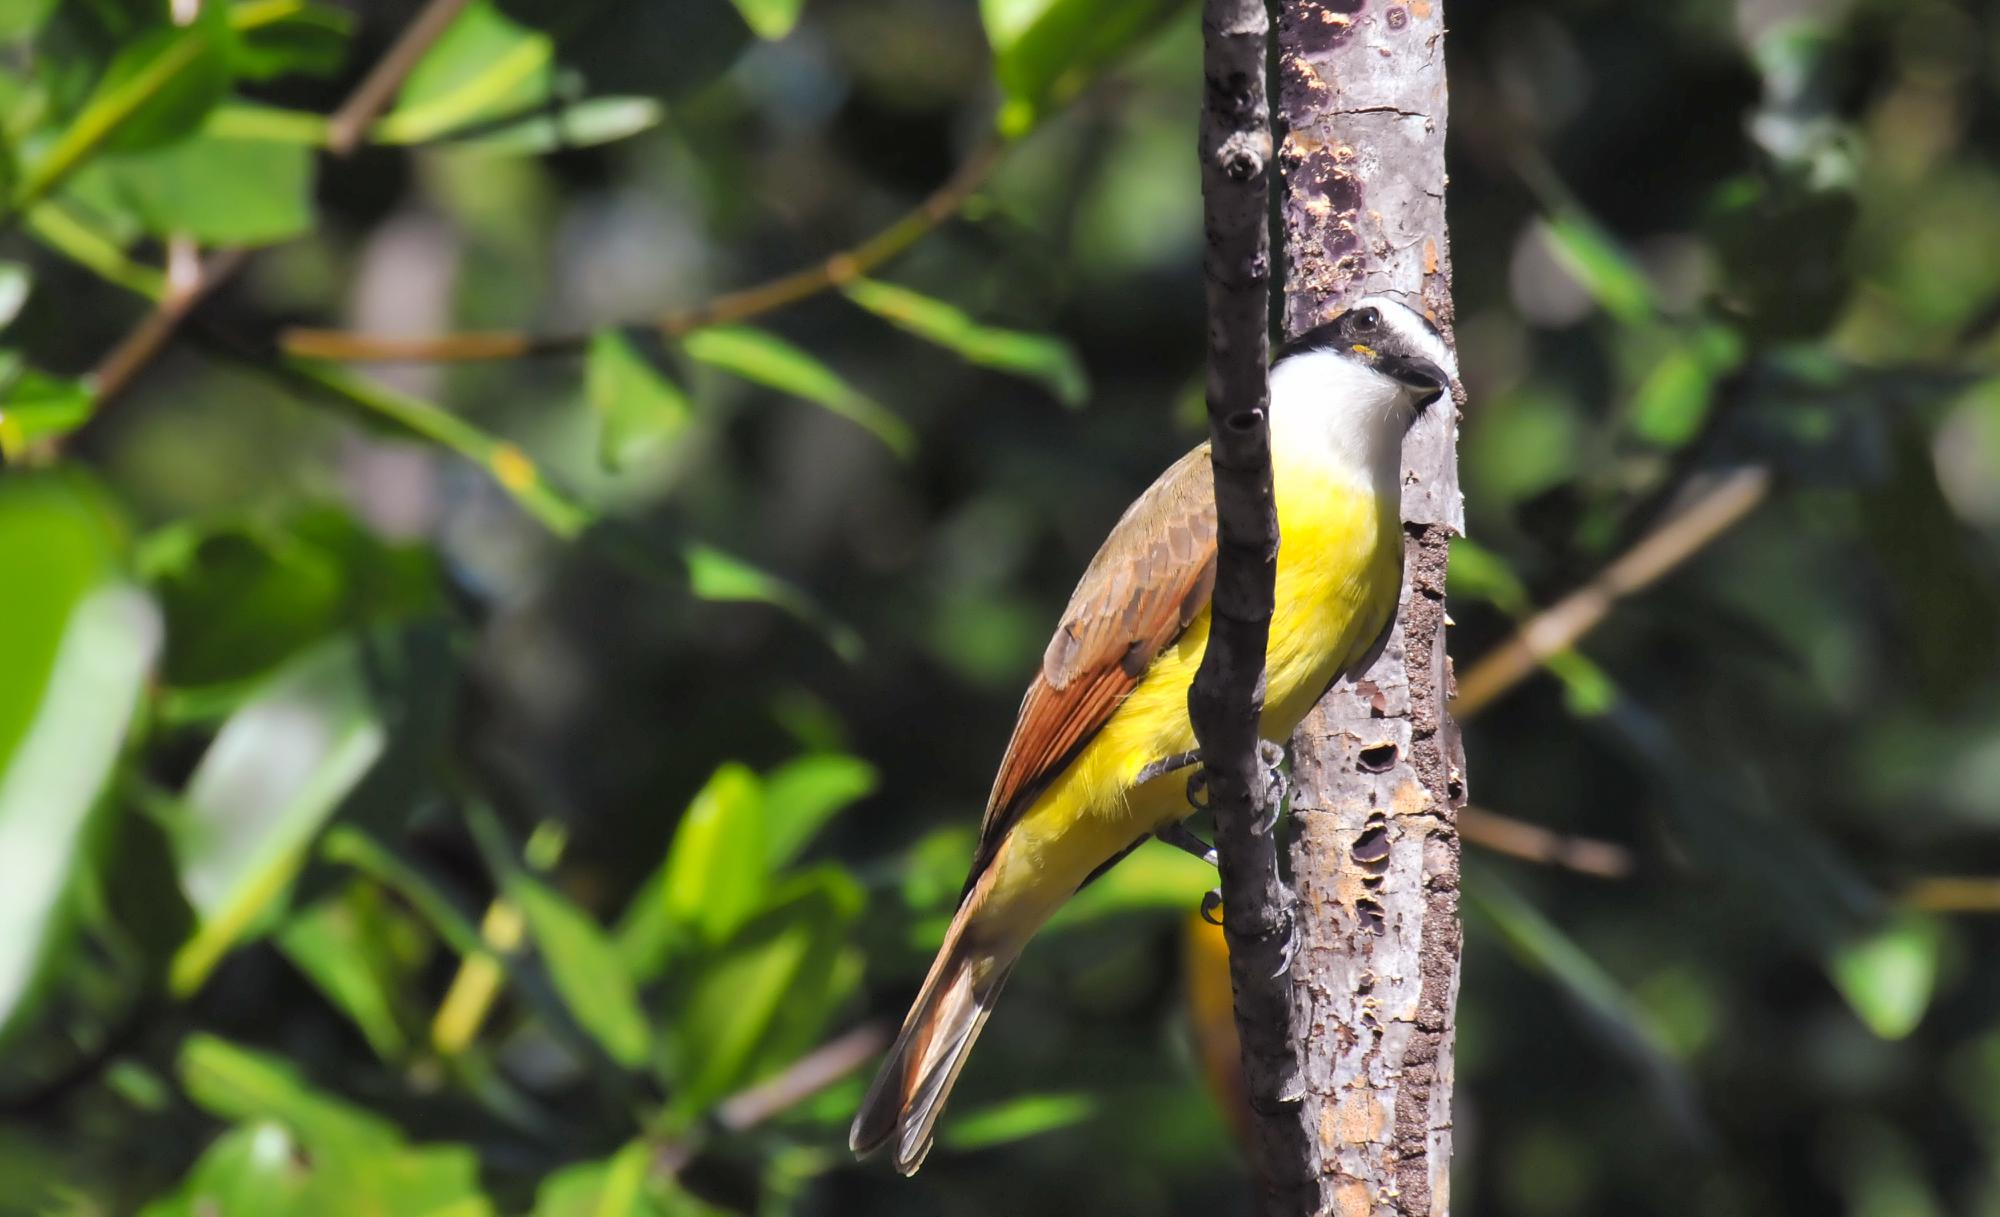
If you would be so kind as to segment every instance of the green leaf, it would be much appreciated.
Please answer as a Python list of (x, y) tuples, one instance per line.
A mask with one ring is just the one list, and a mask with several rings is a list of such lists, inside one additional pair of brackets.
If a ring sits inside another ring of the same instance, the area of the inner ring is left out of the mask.
[(303, 1151), (283, 1124), (262, 1119), (230, 1130), (213, 1142), (174, 1192), (140, 1210), (140, 1217), (230, 1217), (240, 1214), (290, 1214), (304, 1210), (313, 1185), (309, 1173), (297, 1166)]
[(198, 1031), (185, 1039), (179, 1057), (179, 1071), (183, 1087), (194, 1104), (225, 1121), (271, 1120), (279, 1123), (319, 1152), (358, 1155), (395, 1147), (401, 1138), (395, 1126), (382, 1117), (346, 1101), (322, 1093), (303, 1081), (290, 1061), (243, 1047)]
[(329, 862), (349, 866), (392, 891), (409, 903), (451, 948), (463, 957), (494, 958), (479, 932), (462, 908), (426, 875), (363, 832), (346, 825), (338, 825), (327, 832), (319, 853)]
[(1098, 1099), (1089, 1093), (1032, 1093), (958, 1115), (945, 1123), (939, 1138), (946, 1147), (959, 1151), (980, 1149), (1008, 1143), (1074, 1126), (1094, 1116), (1098, 1109)]
[(32, 272), (25, 264), (11, 261), (0, 261), (0, 329), (7, 327), (17, 318), (29, 295), (32, 285)]
[(1694, 438), (1707, 416), (1716, 382), (1740, 363), (1745, 354), (1745, 345), (1736, 331), (1725, 326), (1715, 325), (1702, 327), (1667, 350), (1636, 388), (1628, 411), (1633, 429), (1644, 440), (1669, 448), (1679, 448)]
[(679, 436), (691, 420), (692, 410), (685, 395), (637, 352), (626, 335), (609, 329), (596, 334), (590, 346), (586, 368), (586, 395), (592, 411), (600, 418), (600, 460), (607, 468), (620, 469)]
[(738, 13), (756, 36), (766, 40), (782, 39), (794, 28), (803, 10), (805, 0), (734, 0)]
[(998, 121), (1001, 131), (1012, 138), (1026, 133), (1049, 111), (1077, 94), (1101, 67), (1124, 54), (1162, 26), (1182, 5), (1182, 0), (981, 0), (981, 12), (994, 58), (994, 71), (1005, 99)]
[(693, 331), (683, 339), (683, 349), (692, 358), (748, 380), (815, 403), (865, 428), (899, 456), (907, 456), (914, 450), (914, 436), (905, 422), (848, 384), (807, 352), (765, 331), (743, 326), (716, 326)]
[(359, 646), (344, 638), (319, 647), (282, 666), (256, 695), (225, 723), (188, 781), (171, 835), (183, 885), (200, 924), (174, 960), (169, 981), (177, 994), (197, 989), (227, 950), (255, 929), (282, 900), (320, 829), (381, 756), (388, 743), (387, 727), (370, 693)]
[(140, 548), (139, 566), (161, 600), (169, 626), (164, 676), (177, 689), (233, 685), (268, 673), (273, 666), (337, 632), (409, 619), (439, 607), (442, 581), (432, 554), (425, 547), (388, 545), (336, 507), (299, 511), (282, 520), (256, 522), (180, 520), (148, 536)]
[(0, 5), (0, 40), (11, 41), (35, 32), (57, 0), (4, 0)]
[(667, 1073), (675, 1086), (674, 1107), (687, 1117), (708, 1109), (714, 1102), (788, 1063), (818, 1040), (834, 1007), (859, 981), (859, 955), (846, 944), (846, 935), (865, 902), (859, 884), (831, 865), (800, 874), (777, 889), (768, 905), (721, 947), (701, 957), (691, 976), (672, 991), (673, 1010), (662, 1025)]
[(163, 28), (144, 35), (124, 47), (112, 61), (80, 112), (68, 121), (61, 135), (27, 170), (12, 199), (17, 210), (39, 200), (99, 151), (132, 151), (166, 144), (193, 133), (228, 90), (230, 79), (225, 45), (230, 33), (221, 21), (218, 4), (203, 8), (218, 15), (184, 27)]
[(355, 20), (345, 9), (306, 0), (252, 0), (235, 4), (230, 14), (238, 35), (231, 48), (234, 71), (242, 78), (261, 81), (292, 74), (326, 78), (337, 73), (345, 62)]
[(444, 447), (481, 466), (524, 511), (559, 537), (576, 538), (593, 522), (593, 512), (550, 484), (535, 461), (516, 445), (496, 437), (435, 403), (397, 391), (332, 363), (289, 358), (283, 368), (293, 376), (341, 400), (370, 417)]
[(770, 865), (774, 870), (793, 860), (834, 815), (854, 802), (873, 793), (879, 783), (876, 768), (859, 758), (833, 752), (797, 757), (764, 775), (762, 796), (764, 833)]
[(179, 1059), (183, 1085), (193, 1102), (223, 1119), (281, 1126), (305, 1152), (289, 1159), (297, 1173), (310, 1176), (312, 1203), (300, 1207), (319, 1213), (367, 1213), (382, 1217), (486, 1217), (494, 1211), (478, 1187), (479, 1159), (470, 1148), (456, 1145), (409, 1146), (395, 1125), (344, 1100), (321, 1093), (300, 1079), (290, 1063), (199, 1033), (188, 1038)]
[(1583, 212), (1570, 210), (1547, 217), (1540, 224), (1556, 259), (1613, 318), (1626, 325), (1641, 326), (1657, 319), (1662, 309), (1650, 279), (1607, 232)]
[(359, 889), (326, 898), (290, 918), (274, 938), (281, 952), (353, 1022), (381, 1058), (391, 1061), (402, 1059), (410, 1043), (396, 1010), (396, 986), (403, 978), (392, 956), (392, 948), (358, 911), (360, 901), (375, 889)]
[(726, 552), (701, 543), (690, 543), (682, 549), (691, 592), (700, 599), (728, 603), (763, 603), (779, 608), (818, 628), (834, 651), (849, 662), (858, 658), (862, 650), (861, 640), (851, 627), (834, 620), (797, 587)]
[(1828, 972), (1851, 1008), (1876, 1036), (1888, 1040), (1904, 1039), (1919, 1025), (1933, 995), (1945, 933), (1936, 919), (1909, 913), (1870, 934), (1837, 947), (1828, 960)]
[[(199, 133), (165, 146), (134, 153), (102, 157), (74, 179), (68, 194), (103, 212), (131, 217), (141, 231), (157, 236), (184, 235), (209, 244), (254, 246), (279, 242), (312, 230), (314, 149), (287, 126), (288, 112), (245, 106), (217, 110)], [(302, 134), (311, 139), (322, 131), (311, 123)], [(259, 123), (279, 129), (258, 135)]]
[(25, 218), (26, 226), (39, 242), (108, 282), (155, 302), (165, 296), (165, 276), (159, 269), (139, 263), (126, 254), (121, 237), (110, 230), (100, 217), (86, 218), (53, 203), (43, 203), (29, 209)]
[(1217, 884), (1215, 868), (1180, 850), (1149, 843), (1133, 852), (1064, 904), (1049, 924), (1055, 932), (1088, 924), (1110, 917), (1134, 913), (1181, 914), (1198, 906), (1203, 893)]
[(656, 100), (645, 97), (599, 97), (572, 103), (550, 114), (536, 114), (475, 135), (454, 139), (446, 146), (456, 152), (525, 156), (590, 147), (624, 140), (659, 125), (665, 117), (665, 110)]
[(983, 326), (956, 307), (890, 283), (858, 278), (840, 289), (855, 303), (911, 334), (951, 350), (970, 363), (1018, 375), (1044, 385), (1065, 407), (1080, 407), (1089, 395), (1088, 378), (1070, 344), (1054, 336)]
[(1454, 537), (1451, 542), (1448, 593), (1451, 597), (1482, 600), (1492, 604), (1502, 612), (1517, 619), (1526, 617), (1534, 611), (1534, 605), (1526, 585), (1501, 554), (1466, 538)]
[(375, 128), (374, 137), (387, 143), (415, 143), (438, 138), (482, 120), (519, 114), (544, 102), (550, 89), (554, 48), (551, 38), (508, 19), (491, 0), (474, 0), (455, 20), (414, 69), (398, 95), (396, 106)]
[(645, 1065), (651, 1050), (650, 1023), (619, 952), (598, 924), (564, 897), (517, 868), (506, 880), (506, 890), (521, 910), (555, 987), (578, 1022), (617, 1063), (631, 1069)]
[(651, 1199), (646, 1186), (655, 1149), (644, 1140), (636, 1140), (605, 1160), (575, 1164), (547, 1176), (538, 1187), (531, 1217), (669, 1217), (669, 1211)]
[(6, 881), (0, 892), (0, 1016), (0, 1034), (19, 1023), (37, 995), (37, 981), (64, 943), (93, 813), (124, 745), (161, 632), (153, 606), (118, 576), (120, 537), (106, 504), (86, 482), (69, 477), (16, 477), (0, 482), (0, 563), (7, 591), (0, 595), (0, 637), (5, 639), (6, 662), (0, 665), (0, 857), (8, 860)]
[(732, 1211), (711, 1206), (686, 1192), (668, 1172), (653, 1170), (658, 1147), (645, 1139), (634, 1140), (605, 1160), (573, 1164), (545, 1177), (536, 1191), (535, 1204), (529, 1217), (726, 1217)]
[(93, 400), (87, 387), (81, 381), (53, 377), (24, 366), (16, 353), (0, 353), (0, 378), (4, 378), (5, 388), (0, 390), (0, 456), (15, 460), (31, 443), (63, 436), (85, 423), (93, 411)]
[(694, 798), (683, 815), (660, 866), (641, 885), (621, 921), (616, 934), (620, 953), (632, 975), (646, 980), (658, 975), (672, 954), (698, 942), (716, 943), (737, 929), (762, 901), (770, 873), (770, 854), (762, 835), (762, 800), (759, 780), (747, 767), (733, 761), (718, 768)]

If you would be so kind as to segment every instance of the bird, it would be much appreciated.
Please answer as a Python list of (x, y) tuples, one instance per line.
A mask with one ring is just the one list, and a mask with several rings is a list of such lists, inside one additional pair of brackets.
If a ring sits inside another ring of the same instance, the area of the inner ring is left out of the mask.
[[(1027, 941), (1078, 888), (1153, 836), (1213, 860), (1215, 854), (1181, 823), (1192, 812), (1179, 771), (1198, 762), (1187, 697), (1206, 644), (1216, 564), (1216, 513), (1210, 451), (1205, 442), (1173, 464), (1125, 510), (1082, 575), (1023, 698), (987, 804), (965, 888), (937, 955), (850, 1128), (850, 1149), (863, 1156), (885, 1148), (899, 1174), (913, 1175), (928, 1155), (947, 1098)], [(1278, 347), (1269, 370), (1269, 431), (1280, 538), (1259, 733), (1265, 741), (1285, 741), (1331, 682), (1368, 666), (1393, 625), (1402, 570), (1401, 447), (1407, 430), (1456, 380), (1456, 362), (1436, 324), (1411, 306), (1387, 295), (1368, 297)]]

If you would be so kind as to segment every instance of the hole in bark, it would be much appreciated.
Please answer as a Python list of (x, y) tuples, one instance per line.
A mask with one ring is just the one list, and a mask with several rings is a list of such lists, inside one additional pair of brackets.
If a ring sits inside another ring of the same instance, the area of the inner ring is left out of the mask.
[(1409, 14), (1403, 7), (1391, 7), (1387, 12), (1386, 19), (1388, 27), (1392, 30), (1399, 30), (1407, 26)]
[(1261, 413), (1254, 410), (1237, 412), (1229, 416), (1226, 421), (1227, 425), (1232, 429), (1238, 432), (1243, 433), (1254, 431), (1262, 421)]
[(1372, 935), (1381, 936), (1386, 932), (1386, 913), (1381, 904), (1372, 898), (1364, 897), (1355, 904), (1360, 927)]
[(1359, 977), (1356, 984), (1355, 993), (1359, 996), (1367, 996), (1373, 992), (1375, 985), (1375, 977), (1372, 973), (1364, 972)]
[(1363, 748), (1358, 755), (1358, 766), (1363, 772), (1378, 774), (1386, 772), (1393, 768), (1397, 761), (1398, 751), (1396, 744), (1391, 741)]
[(1379, 823), (1368, 826), (1357, 839), (1351, 851), (1352, 858), (1371, 873), (1379, 874), (1386, 869), (1390, 852), (1388, 836), (1385, 825)]
[(1447, 781), (1447, 791), (1448, 799), (1454, 806), (1462, 802), (1465, 796), (1465, 788), (1463, 782), (1454, 778)]

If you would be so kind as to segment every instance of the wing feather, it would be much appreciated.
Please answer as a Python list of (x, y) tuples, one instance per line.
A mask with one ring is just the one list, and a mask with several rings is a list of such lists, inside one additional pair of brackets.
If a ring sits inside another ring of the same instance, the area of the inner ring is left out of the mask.
[(1216, 532), (1213, 481), (1208, 448), (1205, 443), (1175, 463), (1124, 513), (1080, 579), (1023, 700), (986, 809), (968, 887), (977, 878), (1018, 816), (1101, 728), (1163, 649), (1174, 642), (1208, 604), (1214, 583)]

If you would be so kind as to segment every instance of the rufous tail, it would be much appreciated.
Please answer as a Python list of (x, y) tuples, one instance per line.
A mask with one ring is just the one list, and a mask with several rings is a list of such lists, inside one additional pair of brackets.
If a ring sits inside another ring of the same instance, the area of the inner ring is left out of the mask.
[(850, 1131), (850, 1149), (864, 1155), (888, 1145), (895, 1170), (906, 1176), (916, 1173), (931, 1148), (937, 1122), (951, 1090), (1018, 955), (1018, 946), (1002, 953), (968, 938), (966, 931), (978, 899), (967, 899), (954, 919), (923, 986), (874, 1081), (863, 1100)]

